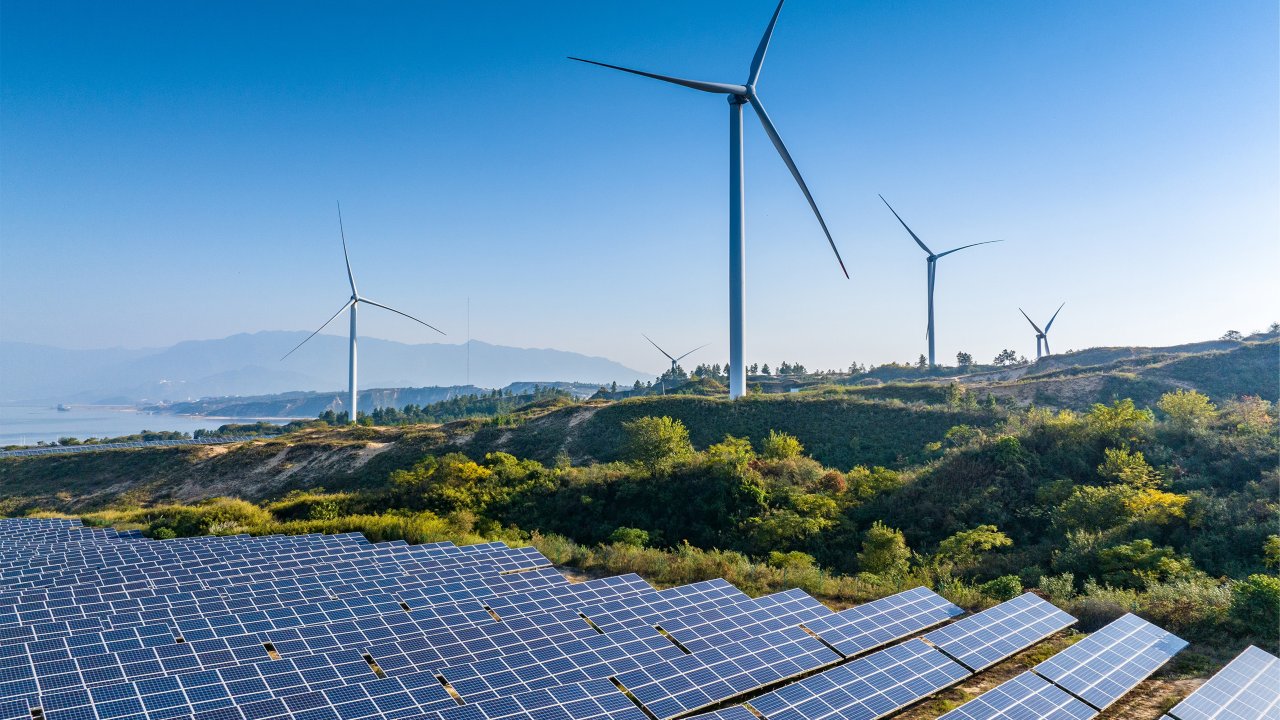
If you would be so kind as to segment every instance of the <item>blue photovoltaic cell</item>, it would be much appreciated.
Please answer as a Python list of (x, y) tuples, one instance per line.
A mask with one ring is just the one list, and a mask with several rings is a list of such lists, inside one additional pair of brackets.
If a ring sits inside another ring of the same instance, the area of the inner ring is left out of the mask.
[(1097, 711), (1028, 670), (941, 716), (938, 720), (1089, 720), (1097, 715)]
[(1033, 594), (1028, 593), (929, 633), (923, 637), (975, 672), (979, 671), (1073, 624), (1076, 619)]
[(833, 615), (806, 621), (805, 626), (847, 658), (922, 631), (963, 613), (963, 610), (925, 587), (920, 587), (847, 609)]
[(768, 720), (874, 720), (896, 711), (969, 676), (968, 671), (919, 639), (914, 639), (809, 677), (747, 701), (749, 705)]
[(1177, 720), (1280, 720), (1280, 659), (1254, 646), (1250, 646), (1188, 697), (1169, 711), (1169, 715)]
[(1187, 645), (1186, 641), (1131, 614), (1126, 614), (1072, 646), (1034, 667), (1033, 671), (1098, 709), (1103, 710), (1135, 687)]

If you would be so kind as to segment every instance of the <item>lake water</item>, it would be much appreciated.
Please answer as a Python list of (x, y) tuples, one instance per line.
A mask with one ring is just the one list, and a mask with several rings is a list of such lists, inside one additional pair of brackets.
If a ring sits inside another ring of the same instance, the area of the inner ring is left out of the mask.
[(59, 411), (53, 406), (0, 406), (0, 445), (34, 445), (39, 441), (54, 442), (63, 437), (75, 437), (83, 440), (89, 437), (117, 437), (138, 433), (144, 430), (193, 432), (198, 429), (215, 429), (230, 422), (247, 423), (256, 421), (251, 419), (214, 419), (168, 414), (147, 414), (128, 407), (75, 406), (69, 411)]

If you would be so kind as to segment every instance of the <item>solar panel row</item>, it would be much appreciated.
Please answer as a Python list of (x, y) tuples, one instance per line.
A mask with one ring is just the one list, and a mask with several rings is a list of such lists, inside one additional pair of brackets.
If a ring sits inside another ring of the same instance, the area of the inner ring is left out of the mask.
[[(721, 580), (656, 591), (634, 575), (569, 584), (535, 551), (494, 543), (477, 546), (370, 544), (361, 536), (243, 536), (157, 541), (63, 521), (0, 520), (0, 718), (27, 718), (38, 707), (46, 720), (408, 720), (571, 720), (603, 718), (666, 720), (716, 706), (829, 666), (836, 666), (751, 701), (702, 716), (723, 720), (881, 716), (971, 674), (969, 663), (995, 662), (1061, 626), (1062, 618), (1026, 596), (924, 636), (938, 646), (917, 639), (862, 655), (953, 619), (961, 610), (923, 587), (837, 613), (798, 590), (752, 599)], [(775, 718), (760, 708), (774, 702)]]
[(1131, 614), (1127, 614), (1045, 661), (943, 716), (939, 720), (1088, 720), (1132, 690), (1185, 646), (1185, 641)]
[(1251, 645), (1188, 697), (1171, 709), (1165, 717), (1174, 720), (1280, 720), (1280, 658)]

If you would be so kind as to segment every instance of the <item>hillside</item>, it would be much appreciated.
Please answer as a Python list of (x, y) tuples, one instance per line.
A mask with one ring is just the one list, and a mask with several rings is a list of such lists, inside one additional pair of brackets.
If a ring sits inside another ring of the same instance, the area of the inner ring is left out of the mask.
[(951, 426), (963, 423), (987, 427), (999, 418), (986, 413), (855, 399), (772, 396), (740, 402), (696, 397), (645, 398), (617, 403), (593, 403), (529, 411), (506, 427), (479, 420), (431, 426), (310, 429), (270, 440), (212, 447), (155, 448), (87, 454), (0, 460), (0, 495), (14, 508), (34, 505), (72, 509), (101, 508), (124, 494), (134, 502), (174, 499), (187, 501), (218, 495), (263, 499), (294, 489), (321, 487), (338, 491), (382, 484), (393, 470), (408, 468), (425, 454), (458, 451), (480, 460), (489, 452), (501, 451), (551, 464), (562, 451), (579, 462), (619, 460), (623, 422), (646, 415), (667, 415), (682, 419), (690, 428), (695, 447), (705, 447), (731, 434), (761, 442), (771, 430), (786, 429), (802, 439), (815, 457), (833, 466), (876, 465), (899, 467), (921, 460), (925, 443), (940, 441)]
[(1035, 405), (1082, 410), (1095, 403), (1130, 398), (1140, 405), (1152, 405), (1164, 393), (1178, 388), (1198, 390), (1218, 402), (1243, 395), (1262, 397), (1273, 402), (1280, 401), (1280, 338), (1262, 341), (1239, 343), (1223, 341), (1192, 346), (1196, 351), (1184, 353), (1162, 352), (1136, 353), (1131, 350), (1100, 349), (1079, 354), (1097, 364), (1075, 363), (1070, 356), (1051, 358), (1016, 372), (977, 375), (959, 379), (981, 392), (987, 392), (1020, 406)]

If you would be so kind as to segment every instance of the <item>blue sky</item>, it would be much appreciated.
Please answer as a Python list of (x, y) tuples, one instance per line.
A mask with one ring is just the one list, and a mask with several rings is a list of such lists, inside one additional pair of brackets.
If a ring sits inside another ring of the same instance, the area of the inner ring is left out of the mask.
[[(464, 340), (466, 298), (471, 297), (473, 337), (496, 343), (581, 351), (657, 371), (663, 364), (639, 333), (680, 349), (713, 343), (697, 360), (726, 358), (727, 111), (723, 99), (566, 61), (569, 54), (707, 80), (741, 83), (772, 6), (771, 0), (708, 2), (69, 3), (4, 3), (0, 26), (0, 337), (69, 347), (148, 346), (269, 329), (315, 329), (347, 296), (333, 201), (341, 200), (361, 292), (420, 316)], [(924, 257), (876, 197), (881, 192), (934, 250), (994, 238), (1008, 241), (943, 258), (938, 273), (938, 353), (945, 359), (964, 349), (985, 360), (1006, 346), (1033, 355), (1034, 337), (1016, 307), (1042, 319), (1067, 300), (1051, 338), (1056, 351), (1097, 345), (1174, 343), (1257, 329), (1280, 318), (1280, 173), (1277, 12), (1275, 2), (845, 2), (790, 0), (782, 15), (758, 89), (832, 228), (854, 279), (843, 279), (803, 198), (754, 119), (747, 117), (748, 358), (757, 362), (800, 361), (812, 368), (912, 359), (925, 350)], [(434, 339), (410, 322), (372, 310), (361, 314), (362, 334), (410, 342)]]

